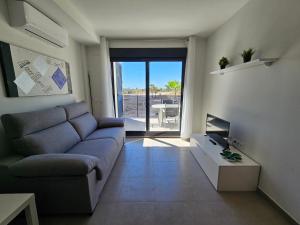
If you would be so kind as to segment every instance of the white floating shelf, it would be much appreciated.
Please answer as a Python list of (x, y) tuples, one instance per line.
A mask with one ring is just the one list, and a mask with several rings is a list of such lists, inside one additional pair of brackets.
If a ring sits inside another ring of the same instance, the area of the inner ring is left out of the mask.
[(235, 71), (245, 69), (252, 67), (261, 66), (259, 65), (264, 65), (268, 67), (272, 65), (274, 62), (278, 60), (278, 58), (265, 58), (263, 59), (258, 59), (245, 63), (233, 66), (223, 69), (211, 72), (210, 74), (217, 75), (223, 75), (226, 73)]

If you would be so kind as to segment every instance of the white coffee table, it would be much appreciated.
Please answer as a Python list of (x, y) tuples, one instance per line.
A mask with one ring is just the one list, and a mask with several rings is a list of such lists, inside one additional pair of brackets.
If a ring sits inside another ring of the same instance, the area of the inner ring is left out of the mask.
[(28, 225), (37, 225), (39, 224), (38, 219), (38, 217), (36, 209), (35, 199), (34, 194), (0, 194), (0, 225), (6, 225), (14, 219), (18, 214), (24, 210), (25, 210), (25, 212), (26, 220)]

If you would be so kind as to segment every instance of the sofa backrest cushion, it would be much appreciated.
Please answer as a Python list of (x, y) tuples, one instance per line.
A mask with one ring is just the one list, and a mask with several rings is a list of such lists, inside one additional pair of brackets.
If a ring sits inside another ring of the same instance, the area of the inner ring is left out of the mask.
[(89, 112), (89, 108), (86, 102), (82, 101), (83, 102), (74, 103), (62, 106), (65, 110), (67, 118), (67, 120), (71, 120), (72, 119), (80, 116), (88, 112)]
[(83, 140), (94, 131), (97, 129), (97, 122), (93, 115), (89, 113), (85, 113), (85, 114), (70, 120), (70, 122), (73, 126), (79, 135), (82, 140)]
[(55, 153), (62, 153), (66, 152), (79, 142), (80, 142), (80, 138), (78, 134), (69, 122), (65, 122), (60, 124), (38, 132), (30, 134), (18, 139), (14, 139), (13, 142), (15, 148), (18, 153), (27, 156), (40, 154)]
[(52, 108), (50, 109), (30, 112), (11, 114), (6, 114), (1, 117), (2, 123), (8, 137), (13, 139), (16, 138), (20, 138), (23, 136), (36, 132), (43, 130), (56, 125), (62, 123), (66, 121), (66, 115), (65, 111), (61, 108)]
[(83, 140), (94, 131), (97, 129), (97, 122), (93, 115), (89, 112), (89, 108), (86, 102), (80, 102), (78, 103), (73, 103), (68, 105), (64, 105), (62, 106), (65, 110), (66, 111), (67, 119), (73, 126), (80, 136), (82, 141)]
[(11, 139), (15, 151), (20, 154), (26, 156), (37, 154), (52, 153), (61, 153), (65, 152), (79, 142), (80, 138), (77, 132), (67, 120), (65, 110), (61, 108), (53, 108), (49, 109), (24, 113), (10, 114), (2, 115), (2, 122), (7, 135)]

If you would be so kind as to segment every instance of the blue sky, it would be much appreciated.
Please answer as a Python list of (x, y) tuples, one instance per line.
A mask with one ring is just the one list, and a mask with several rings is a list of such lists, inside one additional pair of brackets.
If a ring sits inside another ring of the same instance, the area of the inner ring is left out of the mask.
[[(168, 81), (172, 80), (176, 80), (181, 81), (182, 63), (180, 62), (150, 62), (150, 84), (154, 84), (158, 87), (165, 87)], [(123, 88), (145, 88), (145, 62), (122, 62), (122, 72)]]

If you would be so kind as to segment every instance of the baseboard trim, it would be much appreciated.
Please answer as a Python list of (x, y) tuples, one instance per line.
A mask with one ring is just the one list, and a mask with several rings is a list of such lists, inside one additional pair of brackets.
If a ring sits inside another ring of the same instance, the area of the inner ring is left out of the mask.
[(287, 218), (292, 225), (300, 225), (297, 221), (293, 218), (284, 210), (272, 199), (264, 192), (259, 188), (257, 188), (257, 190), (258, 194), (259, 194), (266, 199), (276, 208), (277, 208), (284, 217)]

